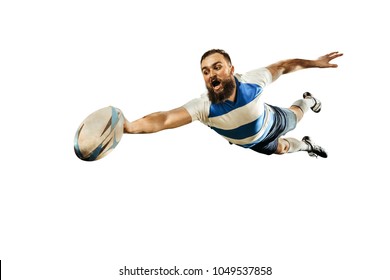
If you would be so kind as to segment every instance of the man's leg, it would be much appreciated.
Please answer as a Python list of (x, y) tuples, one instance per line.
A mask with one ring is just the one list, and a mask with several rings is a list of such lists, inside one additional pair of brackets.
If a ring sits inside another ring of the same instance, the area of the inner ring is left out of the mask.
[[(313, 143), (310, 137), (306, 136), (301, 140), (294, 138), (278, 138), (278, 145), (275, 153), (278, 154), (292, 153), (300, 151), (307, 151), (311, 157), (312, 156), (316, 157), (318, 156), (326, 158), (327, 154), (325, 150), (321, 147)], [(305, 92), (302, 99), (295, 101), (289, 109), (294, 112), (297, 118), (298, 123), (302, 119), (305, 113), (310, 109), (316, 113), (320, 112), (321, 108), (321, 102), (317, 99), (312, 96), (309, 92)]]
[(325, 158), (327, 158), (327, 154), (325, 150), (321, 147), (315, 144), (314, 143), (308, 136), (304, 136), (302, 140), (299, 140), (295, 138), (279, 138), (278, 141), (278, 145), (275, 154), (279, 154), (292, 153), (302, 151), (306, 151), (308, 152), (310, 156), (315, 157), (319, 156)]

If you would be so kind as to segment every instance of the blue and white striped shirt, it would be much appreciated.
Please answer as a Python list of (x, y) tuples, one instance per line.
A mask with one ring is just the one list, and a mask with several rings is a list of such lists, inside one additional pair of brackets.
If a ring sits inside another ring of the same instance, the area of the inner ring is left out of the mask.
[(242, 74), (234, 74), (237, 87), (237, 93), (235, 103), (229, 100), (216, 104), (212, 104), (206, 93), (199, 98), (194, 99), (184, 105), (191, 116), (193, 121), (198, 120), (210, 127), (230, 142), (246, 148), (250, 148), (260, 142), (266, 137), (272, 126), (274, 118), (272, 109), (262, 101), (261, 95), (264, 87), (272, 82), (272, 76), (267, 68), (261, 68)]

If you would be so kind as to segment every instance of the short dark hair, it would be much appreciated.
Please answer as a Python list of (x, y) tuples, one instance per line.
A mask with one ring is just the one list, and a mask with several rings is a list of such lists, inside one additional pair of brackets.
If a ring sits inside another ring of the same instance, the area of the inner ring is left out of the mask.
[(212, 49), (207, 51), (202, 55), (200, 63), (202, 63), (203, 60), (210, 55), (217, 53), (221, 54), (230, 65), (232, 64), (231, 61), (230, 57), (228, 53), (221, 49)]

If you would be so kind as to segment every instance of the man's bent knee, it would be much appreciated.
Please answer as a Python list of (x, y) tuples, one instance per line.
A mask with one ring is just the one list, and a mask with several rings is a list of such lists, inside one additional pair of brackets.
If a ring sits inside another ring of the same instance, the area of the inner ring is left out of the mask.
[(289, 108), (296, 116), (297, 118), (298, 123), (303, 117), (304, 113), (304, 112), (300, 107), (293, 105)]
[(288, 152), (290, 147), (290, 146), (289, 142), (285, 139), (283, 138), (279, 138), (278, 140), (278, 144), (275, 154), (284, 154)]

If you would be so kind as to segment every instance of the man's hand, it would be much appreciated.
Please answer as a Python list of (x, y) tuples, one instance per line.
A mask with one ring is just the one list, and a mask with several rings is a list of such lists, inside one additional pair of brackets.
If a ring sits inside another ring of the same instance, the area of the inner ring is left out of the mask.
[(317, 67), (322, 68), (335, 68), (339, 66), (336, 64), (332, 64), (329, 62), (336, 58), (341, 56), (344, 54), (337, 52), (332, 52), (330, 53), (325, 55), (318, 58), (315, 62)]
[(272, 81), (274, 81), (284, 74), (290, 73), (298, 70), (310, 68), (335, 68), (339, 66), (336, 64), (331, 64), (330, 61), (334, 59), (343, 55), (342, 53), (336, 52), (332, 52), (323, 56), (322, 56), (315, 60), (297, 59), (293, 59), (283, 60), (273, 64), (266, 67), (270, 72), (272, 76)]

